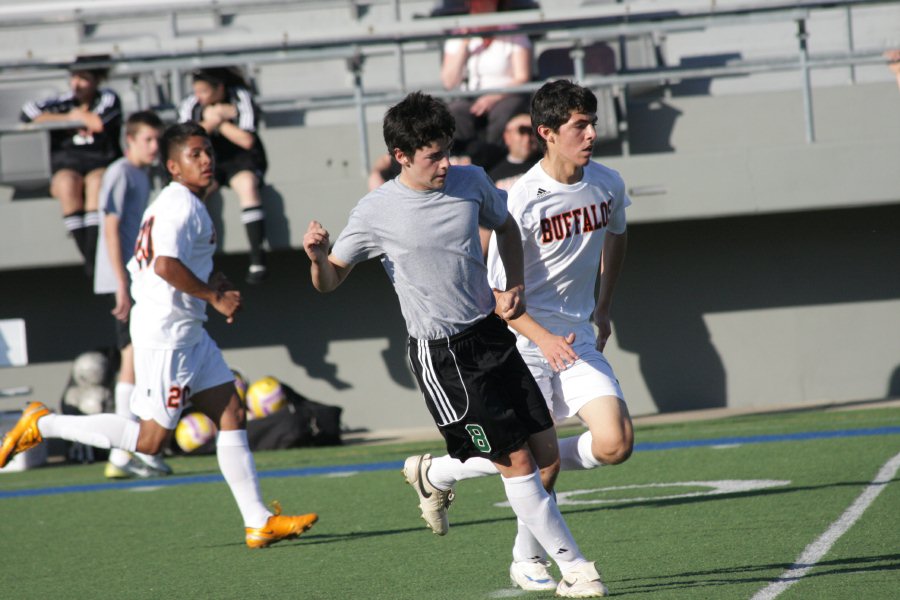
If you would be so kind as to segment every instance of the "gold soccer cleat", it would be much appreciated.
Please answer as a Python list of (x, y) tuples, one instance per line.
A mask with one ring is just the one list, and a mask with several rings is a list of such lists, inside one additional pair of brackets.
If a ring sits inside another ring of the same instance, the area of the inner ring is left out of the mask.
[(287, 516), (281, 515), (281, 505), (277, 502), (272, 502), (274, 514), (268, 518), (266, 525), (260, 528), (245, 528), (246, 538), (246, 543), (249, 548), (263, 548), (279, 541), (296, 538), (309, 529), (318, 521), (318, 514), (312, 513), (296, 516)]
[(44, 404), (37, 402), (32, 402), (26, 408), (16, 424), (3, 438), (0, 448), (0, 468), (5, 467), (14, 456), (40, 444), (43, 440), (37, 425), (37, 420), (51, 412)]

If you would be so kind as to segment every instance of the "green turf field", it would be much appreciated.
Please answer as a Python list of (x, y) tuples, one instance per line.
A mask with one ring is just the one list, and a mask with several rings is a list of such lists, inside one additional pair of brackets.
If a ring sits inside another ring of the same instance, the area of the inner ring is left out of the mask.
[[(398, 470), (408, 454), (442, 450), (439, 442), (290, 450), (255, 454), (265, 499), (280, 500), (286, 512), (318, 512), (322, 520), (304, 537), (255, 552), (245, 548), (239, 514), (223, 481), (94, 490), (90, 486), (105, 486), (101, 465), (51, 467), (0, 475), (0, 598), (162, 598), (461, 599), (525, 597), (548, 598), (553, 594), (527, 593), (510, 588), (507, 572), (516, 522), (509, 508), (495, 506), (505, 500), (500, 480), (489, 478), (461, 482), (450, 514), (451, 532), (442, 538), (429, 533), (418, 515), (417, 498)], [(883, 466), (900, 451), (900, 408), (837, 412), (809, 411), (637, 428), (638, 451), (622, 466), (562, 473), (558, 485), (561, 508), (585, 555), (597, 561), (612, 595), (638, 599), (749, 599), (780, 575), (855, 502)], [(900, 482), (895, 475), (864, 513), (805, 576), (778, 598), (900, 598)], [(177, 474), (165, 483), (218, 474), (215, 457), (183, 457), (170, 460)], [(887, 427), (893, 432), (873, 435), (770, 441), (753, 437), (810, 432), (840, 432)], [(297, 469), (335, 465), (377, 465), (380, 469), (296, 476)], [(723, 438), (728, 443), (697, 446), (689, 442)], [(683, 442), (685, 447), (651, 449), (664, 442)], [(752, 487), (747, 481), (766, 481), (770, 487)]]

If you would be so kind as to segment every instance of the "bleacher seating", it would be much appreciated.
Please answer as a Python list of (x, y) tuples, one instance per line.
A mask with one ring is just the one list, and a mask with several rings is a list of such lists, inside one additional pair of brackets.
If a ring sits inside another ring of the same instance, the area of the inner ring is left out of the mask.
[[(340, 131), (341, 150), (328, 158), (343, 167), (328, 172), (349, 174), (360, 187), (366, 163), (360, 155), (374, 156), (382, 151), (377, 128), (384, 108), (410, 89), (422, 89), (446, 96), (439, 83), (439, 59), (442, 36), (461, 23), (479, 22), (466, 15), (451, 15), (453, 1), (413, 0), (400, 2), (400, 22), (392, 0), (264, 0), (260, 2), (191, 0), (178, 4), (156, 0), (138, 5), (124, 1), (105, 16), (94, 11), (53, 20), (46, 7), (76, 5), (76, 2), (35, 2), (15, 6), (22, 20), (31, 12), (31, 22), (0, 21), (0, 123), (14, 123), (24, 99), (46, 96), (65, 88), (64, 64), (79, 52), (113, 53), (115, 62), (108, 84), (119, 93), (126, 113), (149, 107), (162, 108), (164, 117), (174, 118), (172, 109), (189, 90), (189, 73), (194, 67), (230, 63), (241, 64), (258, 87), (258, 99), (264, 110), (263, 141), (274, 142), (270, 182), (279, 186), (278, 172), (294, 173), (279, 161), (307, 161), (312, 149), (330, 145), (321, 140)], [(624, 137), (620, 107), (645, 91), (650, 101), (666, 79), (652, 75), (669, 64), (687, 64), (686, 56), (736, 49), (728, 33), (760, 31), (750, 20), (736, 27), (713, 28), (693, 21), (689, 27), (667, 29), (676, 19), (646, 19), (640, 33), (623, 35), (630, 23), (639, 21), (636, 6), (659, 8), (649, 0), (622, 3), (576, 0), (541, 3), (540, 11), (523, 10), (501, 17), (521, 26), (535, 41), (537, 79), (522, 91), (533, 91), (548, 76), (576, 76), (571, 49), (583, 50), (583, 71), (600, 99), (598, 130), (602, 141)], [(779, 24), (779, 35), (753, 37), (753, 44), (741, 47), (734, 62), (796, 54), (795, 22), (786, 17)], [(41, 176), (42, 168), (27, 169), (34, 161), (5, 156), (0, 157), (0, 174), (6, 184)], [(681, 0), (666, 5), (669, 14), (683, 10), (705, 15), (698, 0)], [(890, 19), (876, 16), (865, 22), (870, 31), (887, 31)], [(726, 84), (751, 89), (750, 77), (732, 78)], [(801, 81), (795, 70), (785, 75), (798, 90)], [(646, 80), (615, 78), (634, 73), (648, 73)], [(169, 13), (187, 7), (174, 26)], [(357, 94), (366, 101), (363, 111), (354, 104)], [(40, 136), (26, 137), (33, 151)], [(886, 71), (878, 64), (871, 71), (886, 77)], [(724, 0), (719, 5), (722, 10), (737, 4)], [(424, 18), (443, 9), (445, 14), (434, 19)], [(303, 138), (300, 146), (282, 140)], [(0, 5), (0, 18), (12, 8)], [(169, 8), (147, 14), (156, 5)], [(20, 74), (30, 78), (22, 83), (16, 79)], [(523, 9), (535, 3), (522, 0)], [(354, 128), (357, 146), (352, 148)]]

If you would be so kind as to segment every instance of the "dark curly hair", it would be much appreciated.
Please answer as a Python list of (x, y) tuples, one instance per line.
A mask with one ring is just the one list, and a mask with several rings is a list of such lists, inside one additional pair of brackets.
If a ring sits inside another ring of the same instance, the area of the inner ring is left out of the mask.
[[(533, 96), (531, 106), (531, 118), (535, 133), (539, 125), (544, 125), (554, 131), (558, 131), (560, 127), (568, 121), (573, 112), (590, 113), (597, 113), (597, 98), (591, 90), (567, 80), (556, 80), (544, 84)], [(535, 135), (542, 151), (546, 152), (546, 141), (539, 135)]]
[(455, 121), (444, 103), (429, 95), (417, 91), (410, 94), (403, 100), (386, 111), (383, 123), (383, 135), (389, 154), (396, 148), (411, 157), (416, 150), (437, 141), (451, 140), (455, 130)]

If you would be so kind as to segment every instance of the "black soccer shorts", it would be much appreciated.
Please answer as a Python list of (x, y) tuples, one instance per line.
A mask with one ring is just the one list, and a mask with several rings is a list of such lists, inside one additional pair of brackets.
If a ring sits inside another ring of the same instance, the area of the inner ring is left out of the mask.
[(553, 427), (553, 421), (542, 394), (515, 346), (515, 337), (498, 316), (492, 314), (464, 331), (451, 337), (434, 340), (409, 340), (408, 357), (429, 411), (445, 439), (448, 454), (461, 460), (476, 456), (497, 460), (522, 446), (531, 435)]

